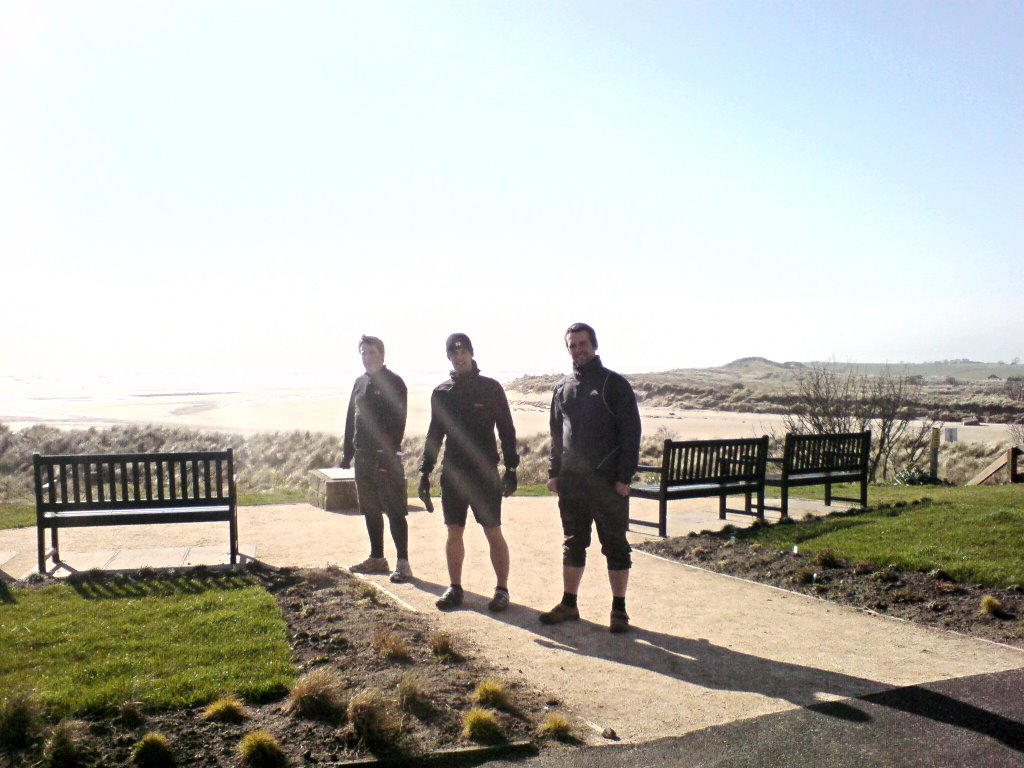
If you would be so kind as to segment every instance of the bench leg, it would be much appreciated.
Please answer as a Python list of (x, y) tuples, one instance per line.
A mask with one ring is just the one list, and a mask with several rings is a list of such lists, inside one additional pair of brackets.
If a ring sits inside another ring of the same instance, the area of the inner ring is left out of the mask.
[(764, 508), (765, 504), (764, 499), (764, 489), (762, 485), (757, 492), (757, 518), (762, 521), (765, 519), (764, 514)]
[(232, 518), (229, 524), (230, 565), (234, 565), (237, 563), (238, 555), (238, 546), (237, 523), (236, 519)]
[(45, 545), (45, 528), (40, 526), (37, 530), (38, 560), (38, 570), (40, 574), (45, 574), (45, 562), (46, 558)]
[(59, 547), (58, 528), (51, 528), (52, 557), (55, 565), (58, 563), (60, 558), (59, 553)]
[(726, 500), (726, 496), (727, 495), (723, 494), (719, 496), (720, 503), (719, 506), (719, 520), (726, 520), (726, 511), (727, 507)]
[[(667, 537), (667, 499), (662, 497), (659, 501), (659, 535), (663, 538)], [(627, 498), (627, 505), (628, 503), (628, 496)]]
[(780, 512), (781, 512), (780, 516), (783, 520), (788, 517), (788, 486), (784, 484), (780, 487), (781, 495)]
[(861, 482), (861, 504), (862, 508), (866, 508), (868, 506), (867, 491), (867, 478), (865, 477)]
[(752, 510), (752, 495), (750, 491), (745, 492), (745, 511), (749, 514)]
[(824, 500), (825, 506), (831, 506), (832, 498), (832, 486), (831, 482), (825, 482), (825, 493)]

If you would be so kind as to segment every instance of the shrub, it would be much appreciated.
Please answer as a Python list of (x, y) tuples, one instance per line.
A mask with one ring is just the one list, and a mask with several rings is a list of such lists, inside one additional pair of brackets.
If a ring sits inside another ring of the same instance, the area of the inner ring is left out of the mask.
[(463, 715), (463, 724), (462, 737), (480, 743), (498, 743), (504, 741), (505, 737), (495, 715), (492, 711), (478, 707), (474, 707)]
[(78, 768), (92, 765), (96, 756), (96, 744), (89, 731), (88, 724), (80, 720), (64, 719), (56, 727), (47, 741), (43, 751), (43, 765), (47, 768)]
[(169, 741), (165, 735), (155, 732), (149, 732), (133, 745), (131, 756), (132, 764), (141, 768), (172, 768), (175, 764), (175, 759)]
[(280, 768), (287, 765), (288, 758), (278, 740), (266, 730), (260, 729), (247, 734), (239, 743), (238, 752), (243, 766), (247, 768)]
[(235, 696), (229, 695), (218, 698), (209, 704), (203, 712), (204, 719), (221, 722), (236, 723), (240, 722), (247, 718), (249, 714), (243, 702)]
[(354, 732), (360, 741), (370, 745), (383, 745), (397, 737), (400, 732), (401, 720), (382, 691), (375, 689), (367, 689), (354, 695), (349, 703), (347, 715)]
[(40, 734), (42, 719), (39, 705), (34, 696), (27, 692), (22, 691), (9, 694), (0, 705), (0, 746), (9, 752), (24, 748), (35, 742)]
[(477, 685), (472, 695), (472, 699), (476, 702), (482, 705), (495, 707), (501, 709), (509, 709), (510, 705), (510, 701), (508, 693), (502, 681), (493, 678), (489, 678), (482, 681)]
[(291, 689), (284, 706), (286, 712), (310, 719), (332, 722), (342, 719), (346, 708), (342, 684), (336, 673), (327, 668), (318, 668), (307, 673), (298, 679)]
[(573, 739), (573, 734), (572, 727), (568, 719), (562, 715), (557, 713), (551, 713), (545, 719), (540, 727), (540, 731), (542, 735), (561, 741), (567, 741)]

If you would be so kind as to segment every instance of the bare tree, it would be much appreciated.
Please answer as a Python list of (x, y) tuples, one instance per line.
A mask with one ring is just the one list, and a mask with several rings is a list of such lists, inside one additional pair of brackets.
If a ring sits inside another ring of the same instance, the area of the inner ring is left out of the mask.
[(872, 481), (887, 477), (901, 465), (916, 463), (923, 455), (934, 422), (928, 420), (914, 421), (912, 405), (919, 400), (922, 383), (920, 378), (893, 371), (887, 367), (877, 374), (857, 373), (851, 366), (842, 367), (831, 361), (813, 364), (798, 375), (797, 383), (801, 404), (783, 421), (787, 431), (816, 434), (872, 430), (872, 448), (869, 463), (869, 476)]
[[(1005, 393), (1011, 400), (1024, 410), (1024, 378), (1018, 377), (1008, 377), (1005, 383)], [(1008, 429), (1011, 439), (1015, 445), (1019, 445), (1024, 444), (1024, 423), (1022, 423), (1022, 414), (1018, 412), (1018, 418), (1016, 422), (1009, 425)]]

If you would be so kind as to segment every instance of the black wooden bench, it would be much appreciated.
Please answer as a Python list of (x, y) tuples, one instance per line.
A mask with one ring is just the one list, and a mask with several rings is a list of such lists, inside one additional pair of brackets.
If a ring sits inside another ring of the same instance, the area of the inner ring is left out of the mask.
[[(642, 465), (637, 468), (639, 472), (659, 473), (660, 477), (657, 483), (634, 483), (630, 489), (630, 495), (638, 498), (653, 499), (659, 502), (659, 522), (630, 519), (631, 524), (657, 527), (660, 536), (667, 536), (667, 501), (679, 499), (719, 497), (719, 519), (725, 519), (727, 512), (754, 515), (762, 519), (764, 514), (764, 480), (769, 440), (768, 435), (756, 438), (681, 441), (665, 440), (661, 466)], [(745, 495), (744, 510), (727, 509), (726, 496), (741, 493)], [(757, 511), (752, 511), (751, 497), (757, 493)]]
[[(863, 506), (867, 506), (868, 467), (872, 433), (868, 430), (863, 432), (826, 434), (804, 434), (788, 433), (785, 438), (782, 457), (769, 457), (768, 463), (781, 467), (779, 472), (767, 472), (765, 479), (765, 485), (781, 488), (781, 504), (779, 508), (783, 518), (788, 517), (788, 489), (795, 486), (825, 485), (825, 505), (830, 506), (833, 500), (858, 502)], [(860, 482), (860, 498), (841, 497), (832, 495), (832, 483)]]
[[(52, 556), (55, 565), (59, 560), (58, 532), (59, 528), (223, 521), (229, 524), (230, 563), (236, 564), (238, 549), (236, 499), (232, 448), (225, 451), (206, 451), (134, 454), (61, 455), (34, 455), (34, 478), (36, 499), (39, 573), (44, 573), (47, 558)], [(45, 530), (51, 530), (51, 550), (45, 548)]]

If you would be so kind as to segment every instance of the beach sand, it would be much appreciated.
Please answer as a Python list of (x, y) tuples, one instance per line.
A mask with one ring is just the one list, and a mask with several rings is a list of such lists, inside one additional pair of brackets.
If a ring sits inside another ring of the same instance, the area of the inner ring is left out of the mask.
[[(37, 423), (67, 429), (102, 428), (115, 425), (140, 424), (232, 433), (309, 431), (343, 435), (348, 391), (335, 388), (311, 388), (307, 389), (270, 389), (257, 391), (85, 397), (0, 398), (0, 422), (17, 431)], [(755, 436), (785, 432), (782, 415), (640, 407), (645, 436), (678, 439), (711, 439)], [(525, 437), (547, 433), (549, 394), (507, 391), (518, 435)], [(407, 435), (424, 435), (429, 422), (430, 387), (410, 389)], [(982, 425), (975, 427), (958, 427), (958, 440), (968, 442), (1006, 440), (1005, 425)]]

